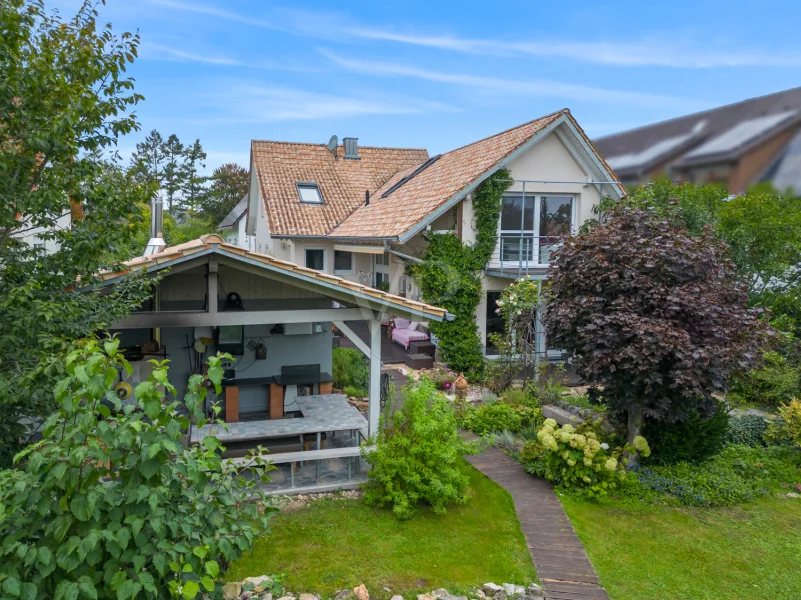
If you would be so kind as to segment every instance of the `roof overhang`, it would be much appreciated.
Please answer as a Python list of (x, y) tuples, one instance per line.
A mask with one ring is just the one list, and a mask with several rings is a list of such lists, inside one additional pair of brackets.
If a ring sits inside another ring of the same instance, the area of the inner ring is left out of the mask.
[(102, 274), (102, 282), (84, 289), (113, 286), (133, 271), (146, 269), (147, 273), (154, 275), (162, 271), (179, 266), (188, 267), (207, 262), (213, 256), (222, 263), (234, 266), (241, 265), (251, 271), (262, 272), (267, 276), (273, 276), (337, 300), (377, 312), (436, 321), (450, 320), (451, 316), (443, 309), (397, 296), (350, 281), (240, 248), (224, 244), (219, 236), (209, 235), (198, 240), (202, 244), (177, 252), (165, 251), (163, 259), (155, 254), (151, 260), (135, 262), (126, 269), (118, 273)]

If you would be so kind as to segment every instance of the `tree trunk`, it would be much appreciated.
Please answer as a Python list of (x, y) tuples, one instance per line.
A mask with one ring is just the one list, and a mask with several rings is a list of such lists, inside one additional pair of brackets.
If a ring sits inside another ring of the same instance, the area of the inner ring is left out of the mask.
[[(633, 447), (633, 442), (634, 438), (640, 435), (644, 424), (644, 413), (642, 405), (638, 405), (637, 407), (628, 411), (627, 426), (627, 443)], [(640, 457), (637, 449), (632, 452), (627, 452), (625, 456), (628, 458), (628, 469), (635, 468), (640, 466)]]

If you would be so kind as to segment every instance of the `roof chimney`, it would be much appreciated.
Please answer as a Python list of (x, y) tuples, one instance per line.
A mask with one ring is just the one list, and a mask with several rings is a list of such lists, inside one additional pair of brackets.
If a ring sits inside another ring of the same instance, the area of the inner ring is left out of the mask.
[(358, 154), (358, 138), (347, 137), (343, 138), (344, 152), (344, 159), (358, 160), (360, 158)]
[(151, 236), (144, 251), (143, 256), (149, 256), (163, 251), (166, 245), (163, 236), (162, 227), (163, 229), (163, 201), (158, 193), (153, 199), (151, 203)]

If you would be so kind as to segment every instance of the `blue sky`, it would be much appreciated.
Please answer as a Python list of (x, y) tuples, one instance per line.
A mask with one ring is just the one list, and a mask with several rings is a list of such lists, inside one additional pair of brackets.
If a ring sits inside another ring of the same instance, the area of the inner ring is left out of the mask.
[[(208, 169), (230, 160), (246, 165), (251, 138), (325, 143), (331, 135), (358, 137), (363, 145), (424, 147), (433, 153), (445, 151), (567, 106), (592, 138), (710, 107), (801, 85), (801, 41), (797, 34), (801, 3), (786, 1), (737, 2), (713, 0), (556, 2), (496, 0), (492, 2), (357, 2), (222, 0), (108, 0), (100, 21), (111, 21), (116, 31), (139, 30), (142, 40), (139, 59), (131, 71), (145, 100), (137, 110), (143, 133), (122, 139), (120, 150), (125, 155), (150, 128), (178, 135), (184, 142), (199, 138), (209, 154)], [(67, 16), (77, 5), (77, 0), (49, 0)]]

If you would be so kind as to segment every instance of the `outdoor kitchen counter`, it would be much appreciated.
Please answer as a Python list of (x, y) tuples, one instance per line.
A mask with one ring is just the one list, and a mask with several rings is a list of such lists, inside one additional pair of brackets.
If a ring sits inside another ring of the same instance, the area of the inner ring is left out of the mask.
[(333, 394), (300, 396), (295, 399), (303, 417), (283, 419), (264, 420), (229, 423), (227, 432), (221, 425), (208, 425), (193, 430), (191, 438), (192, 443), (201, 442), (207, 435), (213, 435), (221, 441), (226, 442), (266, 439), (298, 435), (340, 431), (357, 431), (367, 427), (367, 419), (354, 407), (348, 403), (345, 395)]

